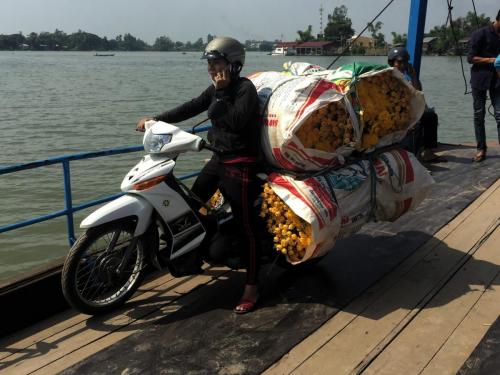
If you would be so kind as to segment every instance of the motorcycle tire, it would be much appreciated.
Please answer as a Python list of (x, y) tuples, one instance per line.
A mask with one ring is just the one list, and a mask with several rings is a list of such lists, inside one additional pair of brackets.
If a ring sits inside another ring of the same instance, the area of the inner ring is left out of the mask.
[(113, 310), (122, 305), (130, 298), (140, 285), (146, 273), (146, 257), (148, 242), (148, 233), (138, 238), (126, 265), (120, 274), (116, 274), (116, 269), (121, 262), (125, 251), (133, 238), (135, 223), (131, 220), (111, 222), (98, 227), (88, 229), (75, 243), (70, 250), (63, 267), (61, 280), (63, 293), (69, 304), (82, 313), (93, 315), (103, 314)]

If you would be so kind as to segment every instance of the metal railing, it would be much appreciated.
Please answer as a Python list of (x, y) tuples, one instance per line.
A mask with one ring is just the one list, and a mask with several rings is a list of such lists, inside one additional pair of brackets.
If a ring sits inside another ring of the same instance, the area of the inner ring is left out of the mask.
[[(65, 155), (32, 162), (14, 165), (0, 168), (0, 176), (5, 174), (57, 164), (62, 164), (64, 181), (64, 194), (65, 208), (61, 210), (11, 224), (0, 226), (0, 233), (11, 231), (17, 229), (63, 216), (66, 216), (68, 240), (71, 247), (76, 240), (75, 237), (73, 216), (75, 212), (116, 199), (126, 193), (118, 193), (106, 197), (85, 202), (78, 205), (73, 205), (72, 196), (71, 184), (70, 161), (80, 160), (113, 155), (142, 151), (144, 150), (141, 144), (136, 146), (129, 146), (110, 149), (92, 152), (87, 152)], [(182, 180), (188, 179), (197, 176), (200, 172), (189, 173), (178, 178)], [(211, 125), (203, 125), (196, 129), (193, 133), (199, 133), (207, 131)]]

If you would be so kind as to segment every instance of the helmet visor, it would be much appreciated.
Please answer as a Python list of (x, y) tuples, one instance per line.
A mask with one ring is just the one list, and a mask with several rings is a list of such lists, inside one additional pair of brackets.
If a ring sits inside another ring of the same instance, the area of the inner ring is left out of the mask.
[(220, 51), (214, 50), (212, 51), (205, 51), (202, 56), (201, 59), (213, 60), (220, 59), (226, 59), (226, 58), (225, 54), (218, 52)]

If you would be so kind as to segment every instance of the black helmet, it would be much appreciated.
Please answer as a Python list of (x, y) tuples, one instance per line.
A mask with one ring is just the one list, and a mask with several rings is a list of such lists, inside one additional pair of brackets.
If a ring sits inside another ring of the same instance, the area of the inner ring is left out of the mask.
[(202, 55), (202, 59), (216, 59), (223, 58), (231, 65), (235, 67), (237, 71), (240, 71), (244, 64), (245, 60), (245, 50), (243, 46), (240, 42), (235, 39), (228, 37), (216, 37), (210, 42), (206, 46), (204, 54)]
[(409, 61), (410, 57), (410, 56), (407, 50), (404, 46), (394, 46), (389, 52), (387, 57), (389, 62), (396, 60), (398, 60)]

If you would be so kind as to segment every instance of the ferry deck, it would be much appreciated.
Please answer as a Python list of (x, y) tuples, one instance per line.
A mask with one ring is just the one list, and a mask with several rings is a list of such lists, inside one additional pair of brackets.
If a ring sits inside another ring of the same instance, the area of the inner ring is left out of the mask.
[(0, 339), (0, 373), (6, 374), (256, 374), (500, 374), (500, 147), (493, 145), (489, 148), (489, 157), (483, 163), (471, 163), (474, 147), (461, 145), (441, 145), (440, 152), (448, 162), (428, 165), (436, 181), (431, 193), (418, 208), (392, 223), (370, 223), (356, 234), (338, 242), (324, 260), (310, 270), (298, 273), (267, 266), (261, 270), (261, 298), (256, 311), (242, 316), (232, 313), (244, 280), (243, 273), (215, 267), (209, 268), (201, 275), (175, 279), (167, 271), (151, 274), (136, 294), (122, 309), (102, 317), (90, 317), (69, 309)]

